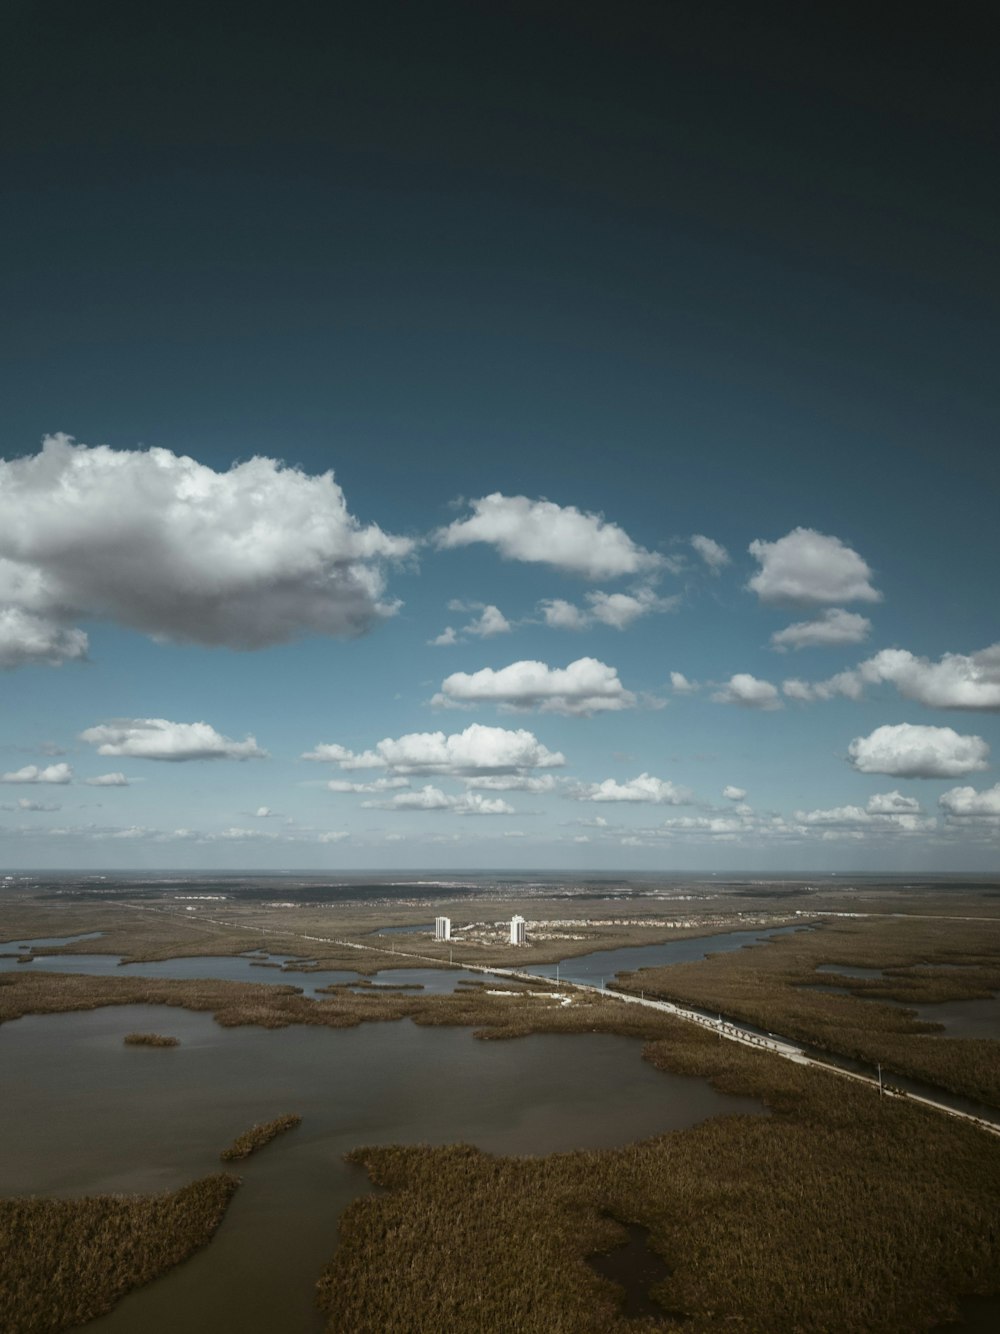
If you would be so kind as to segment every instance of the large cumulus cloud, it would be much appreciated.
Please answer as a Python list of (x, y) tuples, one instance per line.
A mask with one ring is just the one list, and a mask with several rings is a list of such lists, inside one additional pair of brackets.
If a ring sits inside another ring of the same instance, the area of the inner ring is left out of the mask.
[(407, 555), (413, 544), (354, 518), (331, 472), (314, 477), (272, 459), (256, 457), (220, 472), (164, 449), (124, 451), (75, 444), (70, 436), (47, 436), (38, 455), (0, 463), (0, 664), (63, 660), (85, 654), (86, 637), (70, 623), (80, 617), (109, 619), (159, 638), (250, 650), (311, 634), (355, 636), (395, 609), (385, 598), (385, 561)]
[(989, 745), (977, 735), (962, 735), (950, 728), (903, 723), (878, 727), (869, 736), (854, 738), (848, 748), (848, 757), (854, 768), (863, 773), (922, 778), (949, 778), (988, 768)]

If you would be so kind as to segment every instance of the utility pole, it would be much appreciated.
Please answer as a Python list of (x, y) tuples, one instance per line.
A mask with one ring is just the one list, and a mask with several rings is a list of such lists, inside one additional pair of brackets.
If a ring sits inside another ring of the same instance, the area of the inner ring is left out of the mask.
[(883, 1096), (883, 1085), (881, 1068), (881, 1064), (879, 1062), (877, 1066), (878, 1074), (878, 1084), (880, 1097)]

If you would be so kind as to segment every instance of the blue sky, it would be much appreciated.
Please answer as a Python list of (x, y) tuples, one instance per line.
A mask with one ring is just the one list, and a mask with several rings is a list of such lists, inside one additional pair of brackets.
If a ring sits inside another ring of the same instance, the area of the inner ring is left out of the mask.
[[(848, 34), (795, 32), (792, 8), (783, 17), (788, 44), (747, 41), (738, 17), (706, 34), (694, 6), (672, 44), (627, 23), (614, 40), (534, 14), (531, 43), (512, 18), (450, 23), (444, 5), (424, 30), (272, 31), (264, 18), (187, 47), (182, 8), (151, 58), (141, 29), (99, 42), (61, 7), (55, 32), (21, 24), (17, 113), (5, 117), (4, 349), (0, 428), (0, 864), (15, 867), (360, 867), (994, 870), (1000, 820), (996, 558), (997, 458), (995, 197), (964, 32), (910, 52), (937, 80), (920, 88), (853, 51)], [(202, 79), (219, 41), (229, 43), (216, 80)]]

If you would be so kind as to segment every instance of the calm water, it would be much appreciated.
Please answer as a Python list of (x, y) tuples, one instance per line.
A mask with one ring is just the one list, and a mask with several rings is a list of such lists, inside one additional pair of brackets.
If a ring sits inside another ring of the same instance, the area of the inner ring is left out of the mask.
[[(930, 1004), (914, 1004), (858, 995), (852, 991), (848, 993), (835, 985), (810, 986), (809, 990), (853, 995), (857, 999), (868, 1000), (913, 1010), (920, 1020), (943, 1025), (942, 1037), (991, 1039), (1000, 1041), (1000, 996), (966, 1000), (959, 1000)], [(852, 967), (828, 964), (817, 967), (817, 973), (860, 978), (882, 978), (885, 974), (879, 969)]]
[[(699, 960), (712, 953), (724, 953), (760, 943), (773, 935), (780, 935), (804, 929), (798, 926), (781, 928), (765, 928), (725, 933), (712, 936), (693, 937), (654, 945), (628, 947), (599, 951), (564, 960), (558, 965), (559, 977), (567, 981), (601, 985), (602, 981), (611, 982), (617, 973)], [(522, 967), (538, 976), (555, 978), (557, 965), (526, 963)]]
[[(354, 971), (334, 970), (300, 972), (282, 965), (302, 963), (299, 957), (278, 955), (181, 957), (152, 962), (121, 963), (119, 955), (41, 955), (28, 963), (18, 963), (16, 957), (0, 957), (0, 971), (10, 969), (112, 976), (178, 980), (207, 979), (296, 986), (307, 996), (316, 998), (320, 989), (333, 984), (360, 981), (360, 975)], [(457, 969), (416, 968), (383, 970), (369, 977), (372, 982), (391, 985), (418, 984), (429, 994), (446, 994), (452, 992), (461, 978), (480, 977)], [(42, 947), (65, 942), (54, 939), (14, 942), (2, 947), (3, 953), (11, 954), (21, 945)]]
[[(129, 1006), (62, 1015), (31, 1016), (0, 1026), (0, 1068), (10, 1073), (0, 1105), (1, 1193), (69, 1194), (168, 1189), (220, 1168), (218, 1152), (251, 1123), (286, 1112), (301, 1113), (304, 1124), (237, 1168), (244, 1182), (211, 1246), (163, 1278), (129, 1296), (110, 1315), (87, 1325), (87, 1331), (212, 1334), (231, 1329), (246, 1334), (308, 1334), (322, 1326), (312, 1305), (315, 1280), (335, 1249), (337, 1220), (346, 1203), (368, 1189), (367, 1174), (342, 1162), (344, 1153), (358, 1144), (467, 1142), (500, 1154), (540, 1154), (575, 1148), (620, 1145), (725, 1112), (761, 1112), (754, 1100), (717, 1095), (700, 1079), (663, 1075), (641, 1060), (641, 1042), (605, 1035), (539, 1036), (513, 1041), (477, 1042), (467, 1030), (417, 1027), (406, 1021), (341, 1030), (298, 1027), (273, 1032), (250, 1028), (222, 1029), (210, 1017), (169, 1007)], [(176, 1049), (125, 1048), (121, 1038), (133, 1030), (164, 1032), (181, 1038)]]

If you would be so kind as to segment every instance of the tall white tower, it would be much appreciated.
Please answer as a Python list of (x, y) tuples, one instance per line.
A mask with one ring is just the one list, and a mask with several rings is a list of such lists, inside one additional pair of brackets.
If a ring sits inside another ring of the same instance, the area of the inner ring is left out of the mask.
[(525, 938), (526, 924), (525, 919), (519, 915), (514, 915), (511, 920), (510, 927), (510, 944), (515, 945), (525, 945)]
[(435, 920), (435, 940), (440, 941), (450, 941), (451, 937), (451, 922), (448, 917), (438, 916)]

